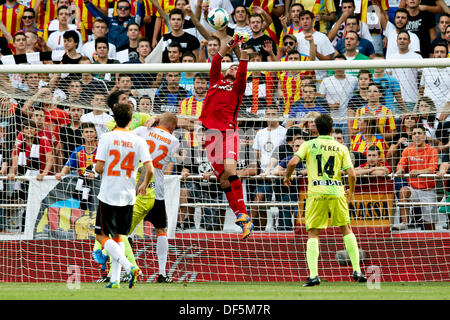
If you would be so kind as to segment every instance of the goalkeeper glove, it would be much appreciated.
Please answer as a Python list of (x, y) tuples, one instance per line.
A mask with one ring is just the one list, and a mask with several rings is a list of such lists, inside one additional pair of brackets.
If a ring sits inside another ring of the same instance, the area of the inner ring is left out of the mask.
[(235, 34), (232, 40), (229, 41), (227, 45), (229, 48), (233, 48), (240, 43), (242, 43), (243, 40), (243, 36), (239, 35), (240, 34)]

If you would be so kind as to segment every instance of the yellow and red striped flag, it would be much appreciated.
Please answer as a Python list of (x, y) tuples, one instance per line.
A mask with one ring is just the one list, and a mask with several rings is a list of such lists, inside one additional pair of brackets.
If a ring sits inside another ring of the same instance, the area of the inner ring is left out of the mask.
[[(362, 0), (361, 3), (361, 9), (360, 13), (361, 21), (367, 23), (367, 15), (369, 0)], [(389, 9), (389, 5), (388, 0), (380, 0), (380, 4), (383, 10), (386, 11)]]

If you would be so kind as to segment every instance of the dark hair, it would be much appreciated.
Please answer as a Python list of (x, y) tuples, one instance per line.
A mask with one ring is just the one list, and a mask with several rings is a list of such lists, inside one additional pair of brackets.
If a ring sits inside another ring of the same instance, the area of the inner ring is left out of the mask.
[(439, 42), (435, 43), (432, 47), (431, 53), (432, 52), (434, 53), (435, 48), (439, 46), (445, 47), (447, 55), (448, 55), (448, 45), (446, 43), (442, 42)]
[(140, 28), (139, 24), (138, 24), (135, 22), (130, 22), (127, 26), (127, 30), (128, 32), (129, 27), (133, 25), (137, 26), (139, 30)]
[(303, 9), (300, 11), (304, 11), (304, 7), (303, 4), (302, 4), (298, 2), (294, 2), (296, 3), (291, 3), (290, 7), (289, 9), (293, 8), (295, 6), (299, 6)]
[(120, 95), (125, 94), (126, 94), (126, 92), (122, 90), (118, 90), (113, 92), (108, 96), (107, 100), (107, 104), (111, 110), (113, 109), (114, 105), (118, 103)]
[(59, 12), (64, 9), (68, 10), (69, 11), (68, 7), (66, 6), (60, 6), (62, 7), (58, 7), (57, 10), (57, 15), (59, 15)]
[(208, 83), (209, 81), (209, 75), (207, 73), (197, 72), (194, 76), (193, 78), (195, 82), (195, 79), (202, 79), (207, 81)]
[(196, 56), (190, 51), (186, 51), (182, 54), (181, 59), (182, 61), (184, 57), (188, 56), (193, 58), (195, 63), (197, 60)]
[(250, 20), (250, 19), (256, 17), (260, 18), (263, 23), (264, 19), (262, 15), (255, 13), (253, 13), (249, 18), (249, 22)]
[(285, 137), (286, 142), (293, 141), (294, 141), (297, 136), (303, 136), (303, 132), (302, 129), (296, 126), (292, 126), (287, 129)]
[(168, 48), (171, 47), (173, 48), (174, 47), (178, 48), (181, 54), (182, 50), (182, 47), (180, 43), (175, 41), (171, 42), (168, 46)]
[(137, 46), (139, 46), (139, 44), (143, 42), (148, 42), (151, 46), (151, 44), (150, 40), (146, 37), (142, 37), (138, 38), (137, 42)]
[(96, 130), (96, 128), (94, 124), (95, 123), (89, 122), (83, 122), (81, 125), (81, 131), (84, 131), (84, 129), (92, 128), (92, 129)]
[(28, 12), (32, 13), (33, 15), (33, 19), (36, 15), (35, 10), (32, 8), (26, 8), (23, 12), (23, 13)]
[(300, 12), (299, 17), (300, 19), (303, 16), (307, 15), (310, 16), (310, 17), (313, 21), (314, 18), (314, 14), (310, 11), (308, 10), (304, 10)]
[(123, 128), (125, 128), (130, 122), (132, 118), (133, 110), (132, 111), (132, 106), (128, 104), (118, 104), (118, 105), (114, 107), (112, 111), (113, 111), (114, 119), (118, 127)]
[(69, 40), (67, 39), (73, 39), (76, 44), (78, 45), (80, 40), (79, 37), (78, 33), (74, 30), (67, 30), (69, 31), (65, 31), (63, 35), (63, 39)]
[(15, 35), (13, 37), (13, 43), (16, 39), (16, 37), (21, 35), (25, 37), (26, 39), (26, 34), (25, 33), (20, 31), (20, 32), (15, 33)]
[(22, 128), (26, 127), (35, 128), (33, 129), (38, 129), (36, 122), (30, 119), (26, 119), (22, 121)]
[(169, 19), (172, 15), (176, 14), (181, 15), (183, 19), (185, 18), (185, 14), (184, 13), (181, 9), (176, 8), (172, 8), (174, 9), (170, 10), (169, 15)]
[(332, 117), (328, 114), (320, 114), (319, 116), (314, 119), (315, 124), (318, 131), (320, 135), (328, 135), (331, 133), (333, 126), (333, 121)]
[(378, 153), (379, 154), (380, 154), (380, 150), (376, 145), (372, 145), (368, 147), (367, 151), (377, 151)]
[(106, 44), (106, 45), (109, 50), (109, 43), (107, 38), (105, 37), (100, 37), (95, 39), (95, 49), (97, 49), (97, 45), (100, 43), (102, 43)]
[(294, 49), (292, 50), (290, 50), (286, 55), (286, 57), (289, 57), (290, 55), (297, 54), (300, 56), (301, 56), (300, 52), (298, 50)]
[(400, 30), (397, 35), (397, 40), (398, 38), (401, 34), (405, 34), (407, 35), (409, 40), (410, 40), (410, 35), (408, 31), (403, 29), (404, 30)]
[(342, 0), (341, 7), (343, 3), (351, 3), (353, 6), (354, 8), (355, 6), (354, 0)]
[(343, 134), (343, 130), (340, 128), (336, 128), (335, 130), (334, 128), (334, 133), (337, 134)]
[(423, 131), (425, 134), (427, 131), (425, 127), (424, 127), (422, 123), (417, 123), (413, 129), (413, 130), (415, 129), (419, 129)]
[(396, 17), (397, 13), (405, 13), (407, 16), (407, 20), (410, 20), (411, 17), (410, 14), (407, 9), (403, 8), (398, 8), (396, 12), (395, 11), (395, 15)]
[(356, 35), (358, 41), (360, 41), (360, 37), (356, 31), (353, 31), (351, 30), (347, 32), (347, 34), (352, 33)]
[(361, 23), (360, 22), (360, 18), (356, 15), (351, 15), (347, 17), (345, 21), (346, 23), (347, 21), (347, 20), (351, 19), (355, 19), (357, 20), (357, 24)]

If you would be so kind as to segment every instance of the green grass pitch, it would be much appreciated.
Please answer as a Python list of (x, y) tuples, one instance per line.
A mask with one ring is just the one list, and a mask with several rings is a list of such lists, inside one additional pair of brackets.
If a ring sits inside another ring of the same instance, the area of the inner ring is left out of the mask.
[(379, 284), (379, 288), (369, 288), (367, 284), (346, 282), (322, 282), (320, 286), (302, 288), (301, 283), (285, 282), (276, 282), (220, 283), (216, 282), (202, 283), (175, 283), (169, 284), (147, 283), (138, 283), (134, 288), (129, 289), (127, 283), (122, 283), (119, 289), (106, 289), (105, 284), (87, 283), (81, 283), (79, 289), (69, 289), (66, 283), (0, 283), (0, 300), (444, 300), (450, 300), (450, 282), (395, 283), (389, 282)]

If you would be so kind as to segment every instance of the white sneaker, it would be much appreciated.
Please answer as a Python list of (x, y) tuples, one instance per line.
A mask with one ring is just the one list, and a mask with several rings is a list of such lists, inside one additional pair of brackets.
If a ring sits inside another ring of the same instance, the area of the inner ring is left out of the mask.
[(404, 223), (398, 223), (400, 224), (396, 224), (392, 225), (392, 230), (399, 230), (397, 231), (403, 230), (407, 230), (408, 228), (406, 224)]

